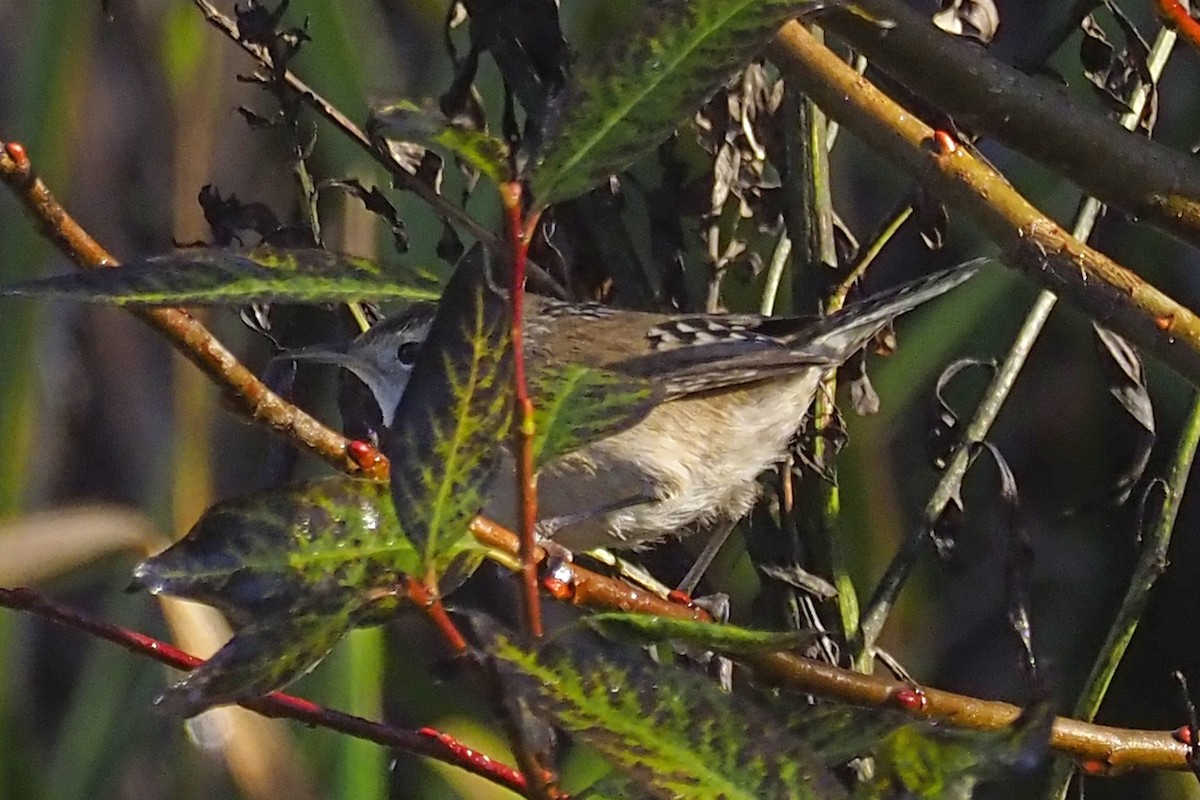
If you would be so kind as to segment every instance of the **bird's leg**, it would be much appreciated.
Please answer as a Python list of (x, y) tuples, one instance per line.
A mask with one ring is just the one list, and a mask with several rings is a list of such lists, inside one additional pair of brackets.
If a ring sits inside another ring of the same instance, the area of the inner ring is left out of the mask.
[(535, 526), (535, 530), (540, 540), (545, 541), (552, 540), (556, 534), (564, 528), (590, 520), (603, 515), (653, 501), (657, 499), (654, 495), (647, 493), (638, 494), (612, 501), (590, 509), (554, 517), (539, 520)]
[[(540, 545), (546, 553), (543, 584), (553, 595), (562, 599), (570, 595), (571, 590), (563, 576), (568, 571), (560, 570), (560, 566), (573, 561), (574, 555), (570, 550), (554, 541), (553, 536), (564, 528), (613, 512), (657, 499), (648, 493), (637, 494), (582, 511), (539, 520), (534, 526)], [(610, 555), (599, 549), (588, 554), (593, 555), (599, 553)], [(629, 564), (609, 555), (613, 560), (623, 564)]]
[(681, 593), (690, 596), (697, 586), (704, 574), (728, 539), (736, 524), (736, 520), (729, 520), (719, 523), (710, 536), (703, 549), (678, 586), (676, 590)]

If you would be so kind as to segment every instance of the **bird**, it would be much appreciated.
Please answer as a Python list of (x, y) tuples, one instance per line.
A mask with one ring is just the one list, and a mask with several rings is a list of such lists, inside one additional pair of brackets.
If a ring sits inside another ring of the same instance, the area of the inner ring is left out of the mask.
[[(647, 379), (654, 385), (657, 404), (637, 424), (552, 460), (537, 472), (539, 532), (553, 543), (576, 553), (596, 548), (639, 549), (671, 536), (731, 526), (748, 512), (760, 494), (759, 474), (784, 459), (823, 378), (870, 342), (891, 320), (969, 280), (986, 259), (975, 259), (877, 294), (825, 317), (778, 317), (732, 313), (676, 314), (626, 310), (590, 302), (576, 303), (526, 293), (524, 310), (526, 361), (530, 366), (577, 364)], [(307, 348), (287, 354), (296, 360), (341, 365), (349, 374), (338, 392), (344, 427), (349, 437), (378, 440), (379, 433), (398, 422), (393, 418), (434, 317), (435, 304), (416, 303), (380, 321), (342, 348)], [(498, 470), (482, 514), (511, 528), (518, 518), (518, 501), (510, 468)]]

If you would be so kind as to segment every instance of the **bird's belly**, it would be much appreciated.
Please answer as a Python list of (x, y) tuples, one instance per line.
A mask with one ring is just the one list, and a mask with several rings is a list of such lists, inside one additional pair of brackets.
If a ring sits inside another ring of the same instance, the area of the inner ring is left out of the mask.
[[(736, 520), (747, 512), (758, 495), (756, 476), (783, 457), (815, 390), (819, 378), (815, 375), (794, 377), (786, 388), (774, 383), (723, 394), (717, 398), (681, 400), (661, 405), (635, 427), (555, 461), (539, 474), (539, 519), (591, 513), (637, 497), (655, 499), (606, 513), (595, 514), (556, 533), (554, 539), (574, 551), (600, 547), (636, 547), (673, 534), (685, 535), (716, 520)], [(503, 522), (515, 519), (512, 488), (498, 492), (485, 512)]]

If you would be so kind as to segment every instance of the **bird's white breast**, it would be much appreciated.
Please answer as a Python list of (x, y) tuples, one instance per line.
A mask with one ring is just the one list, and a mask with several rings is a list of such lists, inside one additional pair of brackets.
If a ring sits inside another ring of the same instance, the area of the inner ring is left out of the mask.
[[(555, 461), (539, 474), (539, 519), (590, 512), (638, 495), (657, 498), (564, 527), (554, 538), (573, 551), (599, 547), (634, 547), (674, 534), (687, 534), (709, 522), (737, 519), (747, 513), (758, 494), (756, 476), (783, 457), (821, 378), (814, 372), (782, 381), (772, 381), (747, 389), (663, 404), (635, 427)], [(512, 479), (503, 475), (485, 514), (510, 525), (516, 518)]]

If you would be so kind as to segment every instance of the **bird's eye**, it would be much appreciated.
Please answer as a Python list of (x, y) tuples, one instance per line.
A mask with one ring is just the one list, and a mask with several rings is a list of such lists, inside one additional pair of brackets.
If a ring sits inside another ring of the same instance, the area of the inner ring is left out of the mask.
[(418, 341), (408, 341), (399, 345), (396, 356), (400, 364), (406, 366), (412, 366), (415, 362), (420, 345)]

